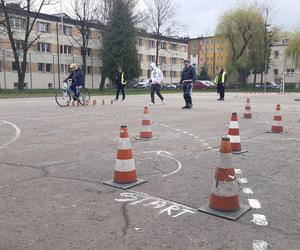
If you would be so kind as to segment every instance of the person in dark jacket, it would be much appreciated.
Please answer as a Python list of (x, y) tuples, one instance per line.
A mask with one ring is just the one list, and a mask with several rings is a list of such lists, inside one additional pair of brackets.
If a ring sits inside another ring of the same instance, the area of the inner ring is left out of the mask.
[(196, 75), (194, 67), (191, 65), (189, 60), (184, 60), (184, 64), (185, 66), (182, 73), (181, 78), (180, 85), (184, 86), (183, 87), (183, 95), (185, 102), (186, 105), (183, 107), (181, 108), (186, 109), (191, 109), (193, 105), (192, 102), (192, 95), (191, 97), (193, 87), (193, 83), (194, 83), (196, 79)]
[(84, 86), (85, 84), (85, 79), (83, 74), (82, 73), (80, 68), (74, 63), (73, 62), (70, 66), (71, 73), (70, 74), (64, 81), (65, 82), (69, 81), (67, 80), (72, 80), (70, 88), (74, 94), (73, 96), (73, 100), (76, 101), (78, 97), (77, 88), (79, 86)]
[(115, 97), (114, 101), (118, 101), (120, 90), (122, 93), (122, 101), (126, 100), (125, 99), (125, 92), (124, 90), (126, 82), (125, 78), (125, 74), (120, 66), (119, 66), (117, 70), (115, 81), (116, 89), (116, 99)]

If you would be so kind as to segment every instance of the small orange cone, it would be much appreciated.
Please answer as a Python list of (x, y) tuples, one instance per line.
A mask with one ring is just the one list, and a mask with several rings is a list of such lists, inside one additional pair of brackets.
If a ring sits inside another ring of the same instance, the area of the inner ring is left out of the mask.
[(276, 107), (276, 114), (274, 116), (274, 121), (271, 129), (271, 133), (282, 133), (284, 132), (282, 122), (282, 117), (280, 113), (281, 109), (281, 108), (280, 104), (277, 104)]
[(144, 107), (144, 113), (143, 111), (144, 117), (142, 121), (142, 129), (140, 133), (140, 136), (135, 138), (135, 139), (140, 140), (148, 140), (157, 139), (157, 137), (153, 137), (151, 126), (150, 114), (149, 109), (148, 107)]
[(237, 113), (232, 113), (232, 115), (230, 123), (228, 132), (228, 136), (230, 139), (231, 146), (232, 148), (232, 152), (235, 154), (240, 154), (248, 152), (246, 150), (242, 151), (240, 134), (239, 129), (239, 125), (238, 120)]
[(131, 147), (130, 138), (129, 138), (127, 126), (121, 126), (120, 131), (120, 138), (118, 144), (118, 149), (116, 158), (115, 169), (114, 174), (112, 182), (111, 180), (103, 183), (104, 184), (123, 189), (127, 189), (141, 184), (147, 181), (137, 178), (135, 164)]
[(247, 98), (247, 102), (245, 107), (244, 118), (245, 119), (250, 119), (252, 118), (251, 107), (250, 102), (250, 98)]
[(235, 170), (232, 163), (231, 154), (232, 152), (230, 140), (228, 137), (224, 137), (221, 142), (220, 151), (220, 165), (216, 168), (215, 175), (215, 180), (212, 192), (210, 198), (209, 203), (198, 209), (200, 211), (214, 215), (220, 217), (232, 220), (236, 220), (249, 210), (252, 208), (248, 205), (240, 204), (239, 195), (239, 187), (235, 177)]
[(95, 98), (93, 101), (93, 106), (96, 106), (97, 102)]

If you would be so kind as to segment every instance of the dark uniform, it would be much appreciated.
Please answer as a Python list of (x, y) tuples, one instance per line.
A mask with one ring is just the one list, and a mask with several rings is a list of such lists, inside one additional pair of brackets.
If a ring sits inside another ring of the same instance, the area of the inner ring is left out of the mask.
[(125, 93), (124, 88), (126, 83), (125, 76), (124, 72), (122, 70), (121, 72), (117, 71), (115, 82), (117, 93), (116, 91), (116, 96), (115, 100), (118, 100), (120, 91), (122, 92), (122, 101), (125, 100)]
[(217, 84), (217, 88), (219, 95), (220, 93), (220, 98), (217, 100), (224, 100), (225, 94), (225, 84), (227, 80), (227, 76), (226, 71), (225, 73), (223, 69), (221, 69), (219, 73), (216, 77), (215, 82)]
[[(191, 109), (193, 105), (192, 103), (192, 99), (191, 95), (193, 87), (193, 83), (194, 83), (196, 79), (196, 75), (194, 67), (193, 67), (190, 65), (186, 66), (185, 66), (183, 70), (180, 83), (183, 87), (183, 95), (185, 102), (186, 105), (183, 107), (181, 108), (187, 109)], [(189, 61), (185, 61), (185, 63), (188, 62), (189, 64)]]

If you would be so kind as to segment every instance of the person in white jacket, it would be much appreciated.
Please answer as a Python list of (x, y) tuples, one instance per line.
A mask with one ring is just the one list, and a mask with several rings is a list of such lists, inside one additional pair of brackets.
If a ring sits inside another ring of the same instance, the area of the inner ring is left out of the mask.
[(148, 105), (154, 105), (155, 103), (155, 99), (154, 97), (155, 91), (157, 95), (161, 100), (164, 105), (165, 101), (163, 96), (162, 96), (160, 92), (161, 84), (163, 80), (163, 74), (161, 70), (157, 67), (156, 67), (155, 63), (151, 63), (150, 66), (152, 70), (151, 75), (150, 84), (151, 82), (151, 103)]

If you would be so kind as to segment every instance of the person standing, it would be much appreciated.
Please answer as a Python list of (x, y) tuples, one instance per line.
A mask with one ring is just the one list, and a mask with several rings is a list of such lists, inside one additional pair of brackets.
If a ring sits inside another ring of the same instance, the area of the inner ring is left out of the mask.
[(157, 67), (156, 67), (155, 63), (151, 63), (150, 66), (151, 70), (152, 69), (150, 82), (151, 84), (151, 101), (149, 105), (154, 105), (155, 103), (155, 99), (154, 94), (156, 93), (157, 95), (161, 100), (164, 105), (165, 103), (164, 97), (160, 94), (161, 84), (163, 80), (163, 75), (161, 70)]
[(217, 93), (220, 94), (220, 98), (217, 100), (221, 101), (224, 101), (225, 93), (225, 84), (227, 80), (227, 75), (223, 68), (221, 68), (219, 73), (215, 78), (214, 83), (217, 84)]
[(194, 67), (191, 65), (189, 60), (184, 60), (184, 66), (185, 66), (182, 72), (180, 84), (181, 85), (183, 86), (183, 95), (185, 102), (185, 106), (181, 108), (186, 109), (190, 109), (193, 107), (192, 100), (192, 95), (191, 97), (193, 87), (193, 83), (194, 83), (196, 79), (196, 75)]
[(118, 101), (120, 90), (122, 93), (122, 101), (126, 100), (125, 99), (125, 93), (124, 89), (126, 84), (125, 75), (122, 69), (123, 68), (119, 66), (117, 70), (115, 81), (116, 89), (116, 99), (115, 97), (114, 101)]

